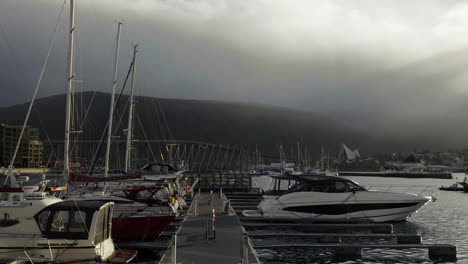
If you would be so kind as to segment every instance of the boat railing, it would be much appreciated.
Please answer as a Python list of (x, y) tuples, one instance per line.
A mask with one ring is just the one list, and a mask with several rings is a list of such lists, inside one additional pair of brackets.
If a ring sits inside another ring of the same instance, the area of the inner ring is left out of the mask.
[(0, 233), (0, 237), (11, 238), (41, 238), (43, 237), (42, 234), (38, 234), (30, 233), (26, 234), (16, 233)]
[(171, 237), (171, 239), (165, 252), (158, 263), (161, 264), (175, 264), (177, 263), (176, 258), (177, 260), (177, 250), (176, 252), (177, 244), (177, 232), (174, 232)]
[[(250, 263), (254, 264), (258, 264), (262, 263), (259, 257), (249, 236), (247, 232), (243, 232), (243, 235), (241, 249), (241, 256), (242, 260), (241, 262), (242, 264), (246, 263), (246, 264)], [(251, 262), (251, 258), (250, 255), (254, 256), (253, 257), (254, 262)]]
[(377, 191), (389, 192), (406, 193), (410, 193), (419, 195), (424, 196), (431, 196), (438, 190), (438, 186), (428, 185), (409, 185), (411, 186), (405, 185), (370, 185), (364, 187), (368, 190)]

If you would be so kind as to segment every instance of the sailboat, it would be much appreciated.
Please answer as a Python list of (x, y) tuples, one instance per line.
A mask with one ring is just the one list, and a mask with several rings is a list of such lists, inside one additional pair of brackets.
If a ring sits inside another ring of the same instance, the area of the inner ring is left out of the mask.
[[(0, 201), (0, 210), (3, 215), (3, 219), (0, 223), (0, 258), (15, 258), (34, 257), (46, 258), (53, 262), (61, 261), (69, 263), (98, 262), (130, 262), (136, 255), (136, 251), (115, 250), (112, 238), (110, 218), (113, 214), (114, 203), (105, 201), (88, 201), (64, 200), (48, 195), (44, 189), (40, 191), (23, 192), (21, 199)], [(66, 112), (64, 166), (64, 176), (68, 179), (71, 124), (71, 105), (72, 83), (74, 77), (73, 70), (74, 33), (75, 29), (74, 19), (75, 1), (70, 0), (70, 15), (67, 78), (68, 82)], [(15, 185), (15, 179), (10, 177), (10, 181)]]
[[(88, 193), (72, 196), (72, 199), (84, 201), (106, 201), (115, 203), (114, 214), (112, 218), (112, 236), (115, 241), (121, 242), (154, 240), (167, 228), (177, 215), (177, 209), (171, 204), (153, 204), (149, 207), (148, 205), (113, 195), (109, 186), (111, 183), (118, 182), (125, 180), (139, 178), (139, 174), (128, 174), (129, 170), (132, 135), (132, 121), (134, 101), (133, 103), (135, 84), (135, 73), (136, 65), (137, 45), (134, 46), (132, 64), (132, 86), (130, 100), (129, 117), (127, 133), (127, 149), (125, 157), (125, 171), (126, 175), (114, 176), (108, 176), (109, 164), (110, 142), (110, 138), (112, 134), (112, 121), (113, 117), (112, 113), (115, 106), (113, 101), (116, 81), (116, 74), (119, 45), (119, 39), (121, 23), (119, 23), (118, 28), (117, 41), (114, 68), (114, 81), (111, 98), (111, 105), (106, 156), (105, 172), (104, 177), (100, 176), (93, 176), (81, 173), (70, 171), (68, 179), (70, 183), (82, 182), (83, 183), (91, 183), (104, 182), (103, 190), (96, 193)], [(117, 190), (122, 190), (122, 186), (118, 185)], [(165, 188), (157, 188), (158, 192)]]

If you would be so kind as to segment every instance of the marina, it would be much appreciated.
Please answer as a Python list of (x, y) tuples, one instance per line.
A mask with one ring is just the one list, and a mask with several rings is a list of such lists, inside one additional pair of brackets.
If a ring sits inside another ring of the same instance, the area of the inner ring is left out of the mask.
[[(0, 107), (0, 264), (63, 264), (82, 263), (195, 264), (364, 263), (369, 264), (396, 263), (409, 264), (468, 263), (468, 183), (466, 174), (468, 157), (464, 129), (455, 129), (451, 117), (463, 114), (463, 101), (450, 100), (450, 110), (442, 111), (437, 105), (445, 105), (439, 89), (463, 90), (465, 79), (453, 79), (459, 55), (432, 62), (453, 49), (448, 42), (456, 6), (449, 6), (451, 23), (440, 6), (420, 9), (440, 19), (435, 23), (420, 22), (405, 29), (401, 11), (382, 15), (382, 10), (411, 7), (395, 3), (376, 8), (365, 1), (345, 6), (341, 2), (281, 4), (224, 2), (219, 5), (208, 1), (122, 1), (110, 5), (110, 1), (68, 0), (20, 3), (10, 0), (0, 3), (0, 63), (0, 85), (8, 99)], [(399, 58), (398, 43), (391, 42), (405, 32), (403, 51), (413, 53)], [(380, 31), (391, 37), (372, 50)], [(24, 104), (24, 95), (31, 84), (35, 84), (31, 100)], [(35, 80), (30, 79), (38, 61), (41, 67)], [(48, 39), (47, 53), (38, 49)], [(340, 39), (349, 31), (357, 32), (350, 38)], [(362, 33), (363, 24), (376, 26)], [(417, 31), (419, 40), (407, 41)], [(425, 87), (426, 93), (411, 87)], [(447, 46), (437, 44), (440, 37)], [(412, 101), (411, 91), (419, 96)], [(381, 57), (388, 52), (393, 58)]]

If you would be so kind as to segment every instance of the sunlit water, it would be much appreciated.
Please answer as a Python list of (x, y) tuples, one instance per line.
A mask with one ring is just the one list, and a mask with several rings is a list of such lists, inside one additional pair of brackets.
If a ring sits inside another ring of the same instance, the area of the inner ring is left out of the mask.
[[(437, 198), (436, 202), (431, 202), (422, 208), (408, 221), (394, 224), (394, 233), (413, 233), (421, 235), (423, 243), (440, 244), (454, 244), (457, 248), (457, 263), (468, 263), (468, 193), (448, 191), (439, 191), (436, 187), (450, 185), (456, 180), (386, 178), (376, 177), (347, 177), (372, 190), (384, 190), (392, 192), (405, 192), (433, 196)], [(427, 249), (392, 250), (388, 249), (363, 250), (361, 259), (353, 260), (340, 260), (335, 258), (332, 251), (325, 250), (284, 248), (286, 249), (273, 249), (257, 250), (263, 263), (373, 263), (440, 263), (429, 260)], [(363, 243), (389, 243), (384, 240), (365, 240), (356, 242)], [(256, 180), (261, 187), (266, 185), (265, 178)], [(454, 174), (460, 181), (464, 178), (464, 173), (458, 173)], [(286, 243), (291, 241), (284, 238), (273, 241)], [(308, 242), (304, 240), (295, 240), (295, 243)], [(342, 242), (355, 242), (347, 241)]]

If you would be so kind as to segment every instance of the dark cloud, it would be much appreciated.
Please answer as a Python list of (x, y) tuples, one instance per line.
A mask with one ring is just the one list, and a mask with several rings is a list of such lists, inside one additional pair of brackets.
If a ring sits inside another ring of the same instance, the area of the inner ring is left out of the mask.
[[(78, 33), (76, 71), (82, 82), (77, 85), (80, 89), (110, 91), (113, 49), (116, 27), (114, 20), (124, 21), (120, 67), (121, 79), (129, 64), (132, 43), (140, 43), (137, 86), (140, 94), (163, 97), (256, 102), (353, 117), (340, 120), (354, 126), (382, 132), (402, 132), (390, 124), (407, 127), (415, 122), (401, 120), (447, 120), (465, 109), (467, 92), (468, 46), (468, 3), (461, 1), (317, 1), (232, 1), (198, 0), (194, 1), (118, 0), (79, 0), (77, 11)], [(0, 3), (0, 23), (4, 29), (7, 40), (0, 36), (0, 87), (11, 96), (11, 100), (2, 100), (1, 105), (20, 103), (29, 99), (50, 39), (62, 1), (5, 0)], [(40, 94), (42, 96), (61, 93), (65, 90), (66, 28), (67, 22), (65, 18)], [(359, 119), (359, 113), (366, 115), (365, 122)]]

